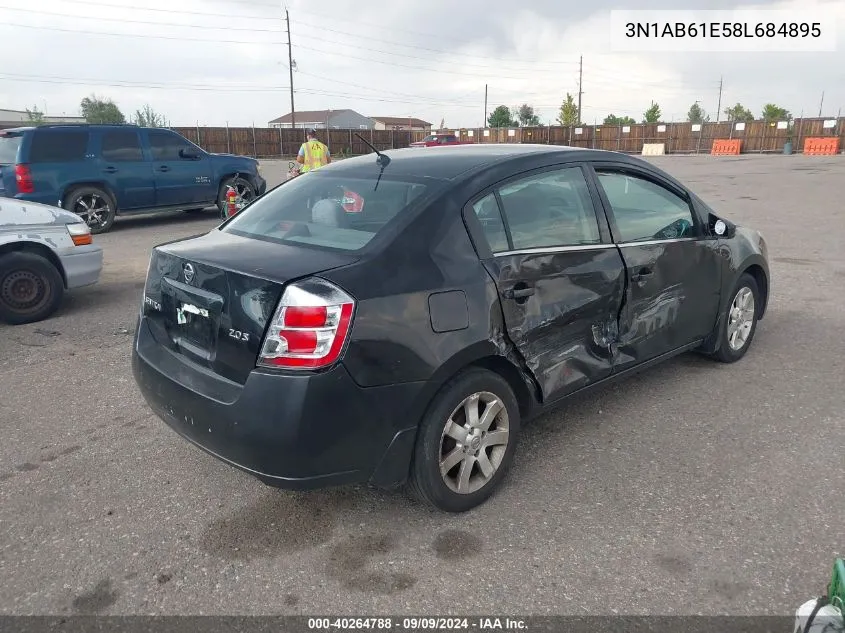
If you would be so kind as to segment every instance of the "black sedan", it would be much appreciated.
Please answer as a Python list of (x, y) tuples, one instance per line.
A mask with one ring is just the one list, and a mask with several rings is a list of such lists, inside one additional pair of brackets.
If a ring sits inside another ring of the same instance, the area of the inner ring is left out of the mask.
[(418, 497), (447, 512), (465, 511), (488, 499), (507, 472), (522, 425), (572, 394), (617, 379), (692, 349), (727, 363), (742, 359), (766, 310), (771, 285), (766, 244), (758, 232), (734, 225), (675, 179), (646, 162), (620, 153), (549, 146), (481, 145), (401, 150), (340, 161), (282, 184), (209, 233), (157, 246), (152, 252), (133, 350), (133, 374), (148, 404), (171, 428), (204, 450), (274, 486), (302, 489), (361, 482), (391, 489), (406, 484)]

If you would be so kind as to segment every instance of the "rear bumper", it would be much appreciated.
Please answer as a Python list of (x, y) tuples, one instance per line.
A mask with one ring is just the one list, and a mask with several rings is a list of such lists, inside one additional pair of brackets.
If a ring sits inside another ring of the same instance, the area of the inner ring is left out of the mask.
[(94, 284), (99, 280), (103, 264), (103, 252), (101, 247), (97, 245), (75, 247), (73, 253), (61, 255), (60, 259), (64, 269), (68, 289), (77, 288)]
[(324, 373), (291, 374), (254, 370), (243, 385), (227, 380), (200, 367), (158, 344), (142, 319), (137, 328), (132, 360), (134, 377), (148, 405), (168, 426), (201, 449), (273, 486), (292, 489), (309, 489), (337, 485), (368, 482), (386, 488), (398, 486), (407, 478), (418, 418), (406, 409), (425, 383), (413, 383), (375, 388), (360, 388), (341, 364)]

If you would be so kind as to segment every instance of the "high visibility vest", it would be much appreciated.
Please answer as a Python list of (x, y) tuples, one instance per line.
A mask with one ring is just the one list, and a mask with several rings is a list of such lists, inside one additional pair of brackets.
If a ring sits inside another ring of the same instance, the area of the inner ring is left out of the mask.
[(307, 172), (321, 167), (327, 164), (328, 148), (318, 140), (310, 140), (303, 144), (304, 152), (304, 163), (300, 172)]

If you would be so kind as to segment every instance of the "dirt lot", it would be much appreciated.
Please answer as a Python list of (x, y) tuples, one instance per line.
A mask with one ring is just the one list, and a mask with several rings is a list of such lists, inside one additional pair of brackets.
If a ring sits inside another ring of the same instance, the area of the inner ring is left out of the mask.
[[(106, 267), (100, 284), (72, 295), (57, 317), (37, 325), (0, 329), (0, 614), (149, 613), (523, 614), (687, 613), (788, 614), (824, 588), (834, 556), (844, 556), (842, 492), (845, 488), (843, 362), (845, 315), (845, 159), (784, 156), (724, 158), (667, 156), (653, 159), (731, 217), (763, 230), (771, 249), (773, 277), (771, 306), (744, 361), (726, 367), (690, 354), (590, 397), (581, 397), (526, 429), (507, 485), (489, 503), (467, 515), (453, 517), (422, 509), (402, 496), (361, 489), (340, 489), (304, 494), (276, 491), (189, 446), (149, 412), (135, 388), (129, 365), (130, 345), (151, 245), (204, 231), (215, 225), (213, 215), (126, 219), (101, 238)], [(274, 185), (287, 163), (265, 165)]]

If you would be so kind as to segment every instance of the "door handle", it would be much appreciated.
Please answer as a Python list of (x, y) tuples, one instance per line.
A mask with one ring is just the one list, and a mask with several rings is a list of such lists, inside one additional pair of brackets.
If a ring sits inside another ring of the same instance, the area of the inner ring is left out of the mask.
[(103, 171), (105, 172), (103, 173), (111, 174), (115, 173), (119, 170), (117, 168), (113, 167), (106, 167)]
[(161, 165), (163, 166), (159, 166), (158, 169), (159, 171), (164, 172), (170, 171), (170, 167), (165, 165)]
[(642, 267), (632, 274), (631, 279), (634, 281), (641, 281), (646, 279), (650, 277), (654, 274), (652, 269), (648, 267)]
[(534, 294), (535, 288), (522, 285), (519, 285), (515, 287), (508, 289), (503, 292), (504, 297), (510, 299), (524, 299)]

